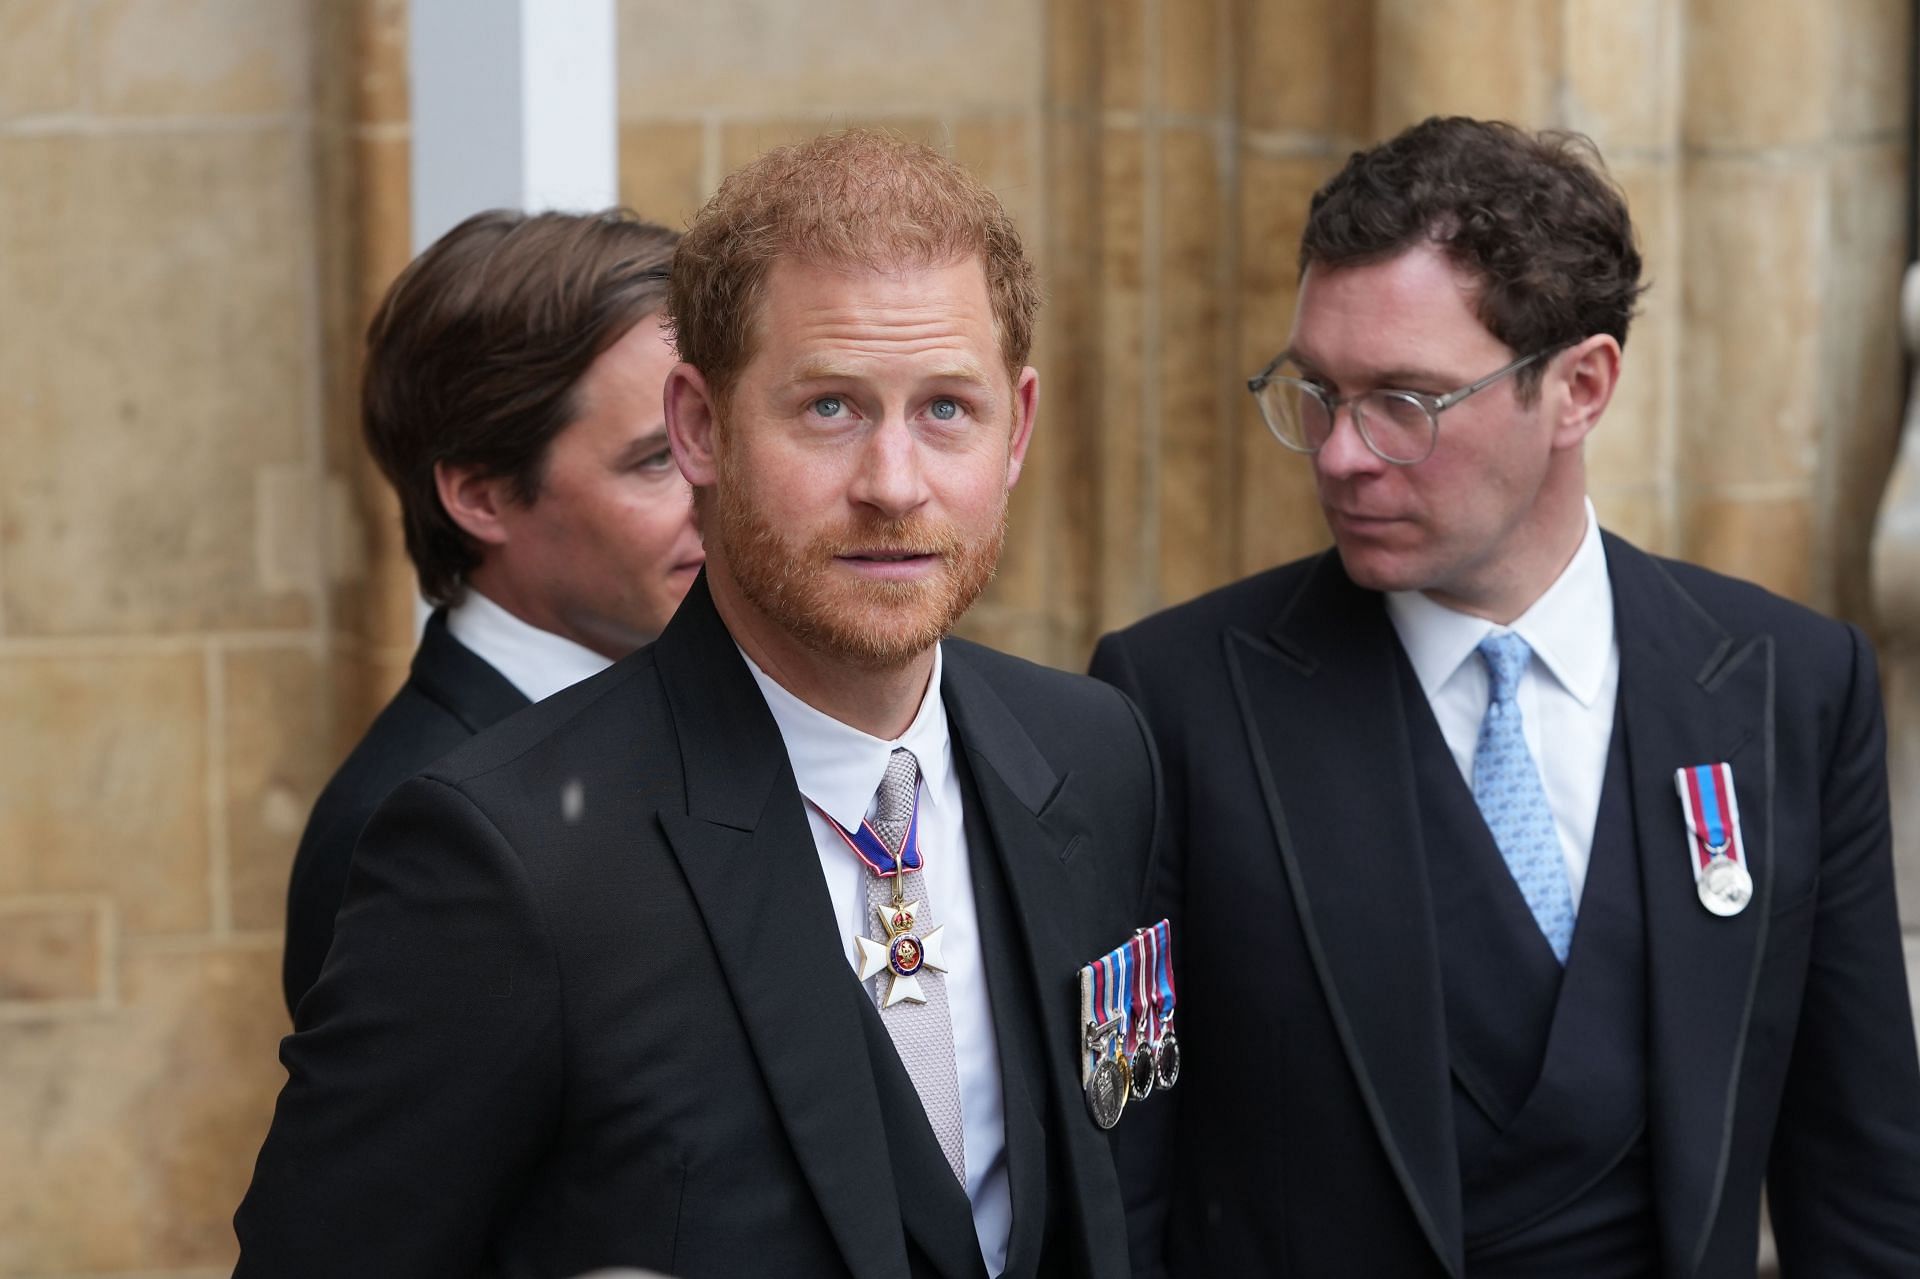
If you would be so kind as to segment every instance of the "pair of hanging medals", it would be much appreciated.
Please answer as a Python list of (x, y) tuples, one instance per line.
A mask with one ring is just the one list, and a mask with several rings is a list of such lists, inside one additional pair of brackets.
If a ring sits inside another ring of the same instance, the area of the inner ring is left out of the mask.
[(1170, 1089), (1177, 1083), (1180, 1071), (1180, 1048), (1172, 1026), (1176, 1000), (1172, 973), (1169, 922), (1164, 919), (1149, 929), (1138, 929), (1128, 942), (1081, 970), (1082, 1017), (1085, 1024), (1083, 1084), (1090, 1113), (1098, 1126), (1109, 1130), (1117, 1124), (1129, 1100), (1143, 1101), (1157, 1089)]
[(875, 908), (886, 940), (855, 935), (859, 978), (863, 983), (885, 972), (890, 975), (881, 1004), (883, 1010), (901, 1002), (924, 1003), (928, 1000), (919, 978), (923, 970), (946, 973), (943, 949), (944, 925), (922, 932), (917, 924), (922, 903), (905, 898), (905, 872), (923, 869), (923, 857), (918, 844), (918, 797), (917, 786), (914, 805), (898, 849), (890, 849), (868, 820), (863, 820), (859, 828), (850, 833), (816, 804), (817, 809), (860, 860), (876, 876), (893, 881), (891, 901)]

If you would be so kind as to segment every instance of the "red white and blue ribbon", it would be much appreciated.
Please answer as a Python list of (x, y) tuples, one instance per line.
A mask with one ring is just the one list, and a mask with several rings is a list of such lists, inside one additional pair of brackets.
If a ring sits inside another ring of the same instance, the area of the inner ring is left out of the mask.
[(908, 871), (922, 870), (923, 858), (918, 842), (918, 790), (916, 786), (913, 810), (899, 850), (890, 850), (868, 821), (864, 819), (858, 829), (850, 832), (842, 826), (820, 805), (809, 800), (855, 854), (874, 874), (882, 878), (890, 878), (899, 873), (902, 863)]
[(1177, 999), (1171, 958), (1170, 921), (1162, 918), (1150, 931), (1153, 943), (1155, 993), (1153, 1000), (1156, 1040), (1163, 1027), (1171, 1021)]
[(1744, 867), (1746, 861), (1740, 828), (1737, 798), (1730, 764), (1723, 762), (1685, 767), (1676, 771), (1675, 779), (1689, 833), (1689, 844), (1694, 877), (1697, 882), (1716, 858), (1725, 858)]

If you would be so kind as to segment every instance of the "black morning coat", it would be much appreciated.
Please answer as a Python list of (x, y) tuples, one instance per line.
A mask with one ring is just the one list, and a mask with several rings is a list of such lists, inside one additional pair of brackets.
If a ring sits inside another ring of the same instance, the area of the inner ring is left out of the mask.
[[(1463, 1194), (1446, 972), (1436, 930), (1435, 831), (1419, 804), (1413, 728), (1434, 728), (1379, 594), (1355, 586), (1333, 551), (1250, 578), (1105, 638), (1092, 666), (1142, 707), (1161, 751), (1168, 801), (1160, 892), (1174, 911), (1184, 1069), (1169, 1152), (1149, 1125), (1136, 1126), (1122, 1169), (1168, 1216), (1136, 1218), (1142, 1273), (1430, 1277), (1478, 1274), (1462, 1226), (1482, 1205)], [(1632, 1224), (1665, 1279), (1751, 1279), (1764, 1179), (1786, 1275), (1814, 1279), (1920, 1275), (1920, 1084), (1893, 883), (1883, 714), (1872, 652), (1860, 632), (1732, 579), (1648, 555), (1606, 536), (1620, 657), (1617, 730), (1625, 733), (1618, 829), (1596, 832), (1617, 848), (1644, 978), (1631, 987), (1645, 1020), (1588, 1041), (1597, 1055), (1618, 1039), (1640, 1039), (1644, 1213)], [(1722, 760), (1731, 763), (1755, 896), (1742, 914), (1717, 918), (1696, 898), (1674, 770)], [(1551, 1176), (1551, 1156), (1513, 1176)]]
[[(572, 1276), (601, 1267), (635, 1266), (681, 1276), (978, 1276), (983, 1270), (966, 1196), (949, 1171), (871, 999), (850, 969), (800, 796), (776, 726), (700, 578), (658, 643), (486, 732), (392, 794), (362, 837), (329, 959), (280, 1055), (289, 1075), (237, 1221), (241, 1276)], [(1157, 768), (1139, 715), (1110, 687), (950, 639), (942, 684), (962, 779), (1004, 1093), (1012, 1216), (1007, 1274), (1105, 1276), (1126, 1273), (1126, 1229), (1110, 1140), (1090, 1120), (1081, 1094), (1077, 970), (1140, 927), (1157, 817)]]
[(400, 784), (473, 736), (531, 703), (508, 679), (448, 632), (444, 610), (430, 616), (407, 679), (321, 793), (310, 816), (295, 857), (289, 889), (282, 987), (290, 1015), (316, 980), (332, 940), (335, 917), (343, 900), (355, 843), (381, 801)]

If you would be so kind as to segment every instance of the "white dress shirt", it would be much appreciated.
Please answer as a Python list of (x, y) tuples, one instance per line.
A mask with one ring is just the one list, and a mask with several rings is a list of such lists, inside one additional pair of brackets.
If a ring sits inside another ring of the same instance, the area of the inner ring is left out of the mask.
[(1620, 664), (1610, 581), (1597, 520), (1589, 500), (1585, 536), (1572, 560), (1542, 596), (1508, 627), (1444, 607), (1418, 592), (1389, 592), (1388, 612), (1459, 770), (1471, 788), (1474, 753), (1489, 699), (1488, 676), (1475, 648), (1488, 634), (1518, 633), (1533, 651), (1516, 693), (1527, 746), (1536, 763), (1555, 822), (1576, 910), (1582, 896), (1614, 723)]
[(923, 854), (922, 881), (935, 919), (941, 928), (961, 1106), (968, 1195), (981, 1252), (990, 1276), (1004, 1271), (1011, 1219), (999, 1053), (986, 979), (961, 792), (941, 690), (943, 658), (937, 647), (932, 674), (915, 720), (897, 740), (883, 741), (831, 717), (789, 693), (742, 653), (781, 733), (807, 812), (849, 967), (858, 972), (856, 936), (869, 934), (865, 868), (814, 804), (850, 831), (872, 814), (876, 793), (894, 748), (907, 747), (920, 762), (919, 846)]
[(451, 635), (497, 670), (532, 702), (537, 702), (612, 665), (609, 659), (567, 638), (531, 625), (470, 587), (461, 602), (448, 610), (447, 625)]

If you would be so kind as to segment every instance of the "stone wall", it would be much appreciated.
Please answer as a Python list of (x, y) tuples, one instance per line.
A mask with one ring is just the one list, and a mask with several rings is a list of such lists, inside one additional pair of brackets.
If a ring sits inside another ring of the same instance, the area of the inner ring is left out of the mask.
[[(0, 1081), (0, 1276), (202, 1277), (231, 1267), (230, 1224), (279, 1083), (278, 923), (292, 844), (318, 785), (402, 675), (411, 645), (411, 584), (391, 506), (355, 437), (356, 350), (367, 311), (407, 256), (405, 0), (0, 0)], [(769, 0), (719, 5), (620, 0), (622, 196), (651, 217), (681, 224), (729, 168), (766, 146), (840, 124), (881, 123), (948, 148), (1001, 191), (1029, 238), (1051, 294), (1035, 360), (1043, 372), (1042, 417), (1001, 576), (968, 624), (973, 634), (1040, 659), (1077, 667), (1101, 630), (1325, 542), (1306, 467), (1267, 438), (1242, 383), (1287, 340), (1304, 201), (1348, 151), (1433, 111), (1464, 111), (1592, 132), (1630, 195), (1656, 284), (1633, 335), (1623, 388), (1590, 453), (1602, 519), (1646, 545), (1742, 572), (1819, 606), (1869, 621), (1866, 545), (1900, 401), (1894, 302), (1905, 242), (1908, 4), (1883, 0), (988, 0), (968, 5)]]

